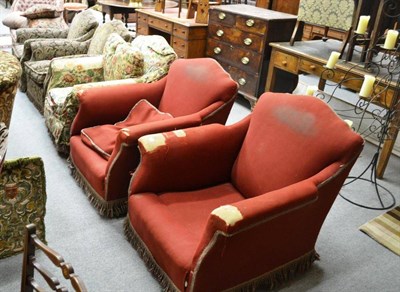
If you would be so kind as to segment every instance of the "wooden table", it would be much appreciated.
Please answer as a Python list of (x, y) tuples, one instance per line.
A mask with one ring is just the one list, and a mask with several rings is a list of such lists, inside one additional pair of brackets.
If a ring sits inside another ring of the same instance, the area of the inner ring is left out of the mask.
[[(121, 14), (127, 28), (128, 18), (130, 13), (135, 13), (137, 9), (142, 8), (149, 9), (154, 9), (156, 3), (152, 0), (144, 0), (141, 2), (132, 2), (132, 3), (128, 0), (100, 0), (96, 2), (102, 5), (103, 23), (105, 22), (105, 14), (109, 14), (111, 20), (113, 20), (115, 14)], [(165, 6), (166, 8), (171, 7), (175, 7), (179, 4), (173, 1), (166, 1)]]
[(179, 8), (170, 8), (165, 10), (165, 13), (157, 12), (150, 9), (137, 9), (137, 35), (162, 35), (168, 41), (175, 51), (179, 58), (199, 58), (205, 56), (207, 33), (208, 24), (195, 23), (195, 19), (189, 19), (185, 18), (187, 11), (183, 9), (181, 13), (181, 17), (178, 17)]
[[(332, 51), (338, 51), (341, 45), (341, 41), (329, 40), (325, 42), (319, 40), (313, 41), (296, 42), (293, 47), (288, 43), (271, 43), (272, 49), (265, 91), (286, 92), (291, 92), (295, 89), (298, 79), (298, 74), (305, 73), (311, 74), (320, 77), (326, 70), (324, 67)], [(365, 74), (374, 74), (366, 71), (361, 64), (351, 62), (347, 62), (340, 60), (333, 71), (335, 74), (324, 74), (326, 80), (332, 81), (337, 83), (345, 81), (342, 85), (357, 92), (360, 90), (363, 80)], [(380, 84), (375, 86), (375, 92), (382, 92), (381, 97), (374, 102), (383, 108), (397, 110), (396, 114), (395, 121), (400, 121), (400, 106), (399, 97), (396, 93), (400, 90), (394, 81), (388, 84), (383, 79)], [(378, 162), (377, 169), (377, 177), (382, 178), (398, 134), (399, 125), (391, 127), (392, 131), (390, 134), (392, 139), (385, 140), (383, 146)], [(322, 78), (319, 87), (320, 91), (324, 89), (324, 81)], [(353, 60), (357, 61), (360, 56), (355, 55)]]

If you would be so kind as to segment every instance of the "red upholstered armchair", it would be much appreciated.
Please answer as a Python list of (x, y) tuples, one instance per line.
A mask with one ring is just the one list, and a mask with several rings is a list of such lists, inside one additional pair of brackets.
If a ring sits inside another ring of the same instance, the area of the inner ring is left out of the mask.
[(238, 87), (228, 74), (215, 60), (208, 58), (177, 60), (171, 66), (168, 75), (159, 81), (147, 84), (128, 84), (86, 89), (78, 94), (79, 109), (71, 127), (70, 154), (74, 175), (84, 188), (94, 206), (99, 210), (100, 214), (109, 217), (121, 216), (126, 214), (129, 181), (139, 162), (140, 155), (137, 146), (137, 140), (143, 135), (213, 123), (225, 123), (235, 99)]
[(363, 147), (363, 139), (355, 133), (322, 101), (313, 97), (274, 93), (266, 93), (260, 98), (252, 114), (243, 120), (231, 126), (214, 125), (143, 136), (139, 140), (141, 162), (131, 180), (125, 231), (128, 238), (165, 289), (187, 291), (220, 291), (233, 288), (250, 290), (262, 283), (270, 287), (275, 285), (292, 275), (309, 267), (318, 256), (314, 248), (321, 226), (343, 183)]

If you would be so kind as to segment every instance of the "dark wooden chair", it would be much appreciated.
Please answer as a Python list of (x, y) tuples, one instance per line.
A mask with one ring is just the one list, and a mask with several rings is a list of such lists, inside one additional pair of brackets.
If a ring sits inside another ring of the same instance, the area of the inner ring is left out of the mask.
[(59, 291), (61, 292), (68, 291), (67, 287), (63, 286), (56, 277), (37, 261), (35, 254), (35, 250), (38, 249), (42, 250), (45, 255), (50, 259), (52, 263), (61, 269), (64, 278), (70, 280), (71, 284), (75, 291), (87, 291), (87, 289), (82, 281), (74, 272), (74, 270), (71, 264), (65, 262), (62, 256), (48, 246), (37, 237), (36, 232), (36, 227), (33, 223), (26, 226), (25, 242), (23, 262), (23, 266), (21, 288), (21, 292), (45, 291), (34, 278), (34, 271), (36, 270), (40, 273), (51, 289), (53, 291)]

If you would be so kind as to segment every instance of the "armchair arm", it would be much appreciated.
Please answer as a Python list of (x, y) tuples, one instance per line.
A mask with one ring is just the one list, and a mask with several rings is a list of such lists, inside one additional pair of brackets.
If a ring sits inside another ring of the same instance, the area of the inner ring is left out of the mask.
[(104, 80), (103, 73), (103, 56), (101, 55), (92, 56), (84, 55), (75, 55), (71, 56), (68, 56), (56, 58), (51, 61), (48, 73), (46, 77), (46, 92), (53, 88), (68, 87), (79, 84), (94, 82), (99, 82)]
[[(214, 124), (172, 132), (152, 135), (147, 135), (139, 139), (139, 148), (141, 155), (141, 163), (132, 177), (130, 193), (154, 192), (152, 193), (164, 192), (172, 190), (190, 190), (229, 181), (233, 164), (241, 147), (244, 138), (247, 132), (250, 116), (231, 126), (225, 126), (218, 124)], [(133, 135), (131, 130), (129, 133), (129, 140), (132, 136), (139, 136), (144, 133), (136, 133)]]
[(60, 38), (64, 39), (67, 37), (69, 29), (43, 28), (21, 28), (16, 30), (17, 43), (24, 43), (26, 40), (30, 39), (51, 38)]
[(62, 39), (53, 39), (49, 40), (37, 40), (32, 42), (31, 45), (32, 54), (31, 59), (33, 61), (46, 60), (50, 60), (56, 57), (68, 56), (71, 55), (86, 54), (89, 47), (90, 41), (80, 42), (74, 40)]
[(79, 109), (71, 127), (71, 136), (80, 134), (81, 129), (97, 125), (106, 124), (112, 124), (124, 120), (133, 106), (140, 100), (145, 98), (157, 108), (165, 88), (166, 78), (153, 83), (127, 83), (103, 87), (95, 87), (79, 91), (77, 95), (79, 105)]

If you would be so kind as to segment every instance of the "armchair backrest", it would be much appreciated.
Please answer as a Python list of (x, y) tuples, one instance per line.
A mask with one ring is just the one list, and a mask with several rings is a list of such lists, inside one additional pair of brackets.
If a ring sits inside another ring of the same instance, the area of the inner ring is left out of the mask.
[(132, 37), (122, 21), (118, 20), (112, 20), (112, 21), (99, 25), (95, 31), (90, 43), (87, 54), (92, 55), (100, 55), (103, 53), (103, 49), (106, 42), (111, 33), (116, 33), (120, 35), (126, 42), (130, 42)]
[(99, 24), (99, 23), (92, 11), (89, 9), (81, 12), (76, 15), (73, 19), (69, 28), (67, 39), (73, 39), (81, 41), (85, 41), (91, 38)]
[(337, 168), (351, 161), (362, 148), (363, 142), (362, 138), (350, 129), (346, 123), (338, 117), (326, 103), (314, 97), (275, 93), (264, 93), (260, 98), (252, 114), (248, 131), (232, 171), (232, 181), (245, 197), (254, 197), (293, 184), (312, 177), (333, 164), (337, 164)]
[(233, 100), (238, 89), (238, 85), (222, 67), (214, 59), (208, 58), (199, 58), (197, 59), (180, 59), (175, 61), (171, 66), (167, 77), (167, 81), (163, 95), (159, 106), (159, 110), (170, 113), (174, 117), (182, 116), (192, 114), (200, 111), (210, 105), (219, 102), (223, 104)]
[(20, 11), (22, 12), (36, 4), (47, 4), (56, 6), (60, 8), (60, 10), (62, 10), (64, 1), (62, 0), (14, 0), (12, 5), (10, 9), (12, 10), (10, 11)]

